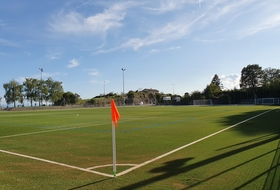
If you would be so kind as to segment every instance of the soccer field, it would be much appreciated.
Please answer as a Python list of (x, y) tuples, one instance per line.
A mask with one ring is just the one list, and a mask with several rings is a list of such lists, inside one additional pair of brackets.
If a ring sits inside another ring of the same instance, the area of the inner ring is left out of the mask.
[(280, 189), (280, 127), (279, 122), (280, 108), (272, 106), (144, 106), (137, 107), (118, 107), (121, 118), (116, 129), (117, 155), (117, 177), (113, 178), (112, 159), (111, 109), (107, 108), (31, 111), (0, 111), (0, 189), (159, 189)]

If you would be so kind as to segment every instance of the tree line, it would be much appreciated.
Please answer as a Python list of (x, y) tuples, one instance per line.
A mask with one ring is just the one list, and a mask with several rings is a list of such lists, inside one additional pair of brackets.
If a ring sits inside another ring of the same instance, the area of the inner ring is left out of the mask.
[(32, 107), (38, 101), (39, 106), (46, 105), (49, 101), (52, 105), (71, 104), (75, 104), (80, 98), (80, 96), (71, 92), (64, 92), (62, 82), (54, 81), (51, 77), (46, 80), (40, 80), (32, 78), (26, 78), (22, 84), (13, 79), (9, 82), (3, 84), (3, 88), (5, 89), (5, 93), (4, 97), (7, 104), (13, 104), (15, 108), (17, 102), (23, 104), (24, 100), (29, 101)]
[[(256, 98), (280, 98), (280, 69), (270, 68), (262, 69), (262, 67), (257, 64), (251, 64), (253, 65), (248, 65), (242, 69), (241, 73), (241, 77), (239, 83), (240, 88), (236, 88), (228, 90), (225, 90), (223, 85), (218, 75), (215, 74), (210, 83), (206, 85), (205, 89), (201, 91), (194, 91), (190, 93), (186, 92), (183, 97), (175, 94), (153, 93), (149, 93), (145, 95), (141, 92), (135, 91), (129, 91), (126, 95), (125, 104), (135, 104), (135, 102), (142, 100), (146, 103), (154, 103), (159, 104), (188, 105), (193, 104), (193, 100), (211, 99), (214, 104), (249, 104), (254, 103)], [(165, 101), (163, 98), (167, 96), (171, 97), (171, 101)], [(178, 97), (180, 97), (180, 101), (178, 101)]]
[[(217, 104), (235, 104), (252, 103), (254, 98), (271, 98), (280, 97), (280, 70), (275, 68), (270, 68), (262, 69), (262, 67), (257, 64), (252, 64), (242, 68), (239, 89), (235, 88), (230, 90), (225, 90), (219, 76), (215, 74), (210, 83), (206, 85), (206, 88), (202, 91), (194, 91), (191, 93), (186, 92), (183, 97), (180, 97), (180, 101), (175, 98), (179, 95), (159, 93), (147, 93), (130, 90), (126, 95), (118, 95), (112, 92), (106, 95), (97, 96), (85, 102), (85, 104), (94, 105), (96, 104), (101, 105), (106, 105), (106, 99), (114, 98), (118, 100), (120, 105), (125, 104), (134, 104), (141, 101), (147, 104), (153, 103), (160, 104), (181, 104), (185, 105), (192, 104), (192, 100), (210, 99)], [(62, 85), (63, 82), (55, 81), (51, 78), (44, 80), (40, 80), (32, 78), (26, 78), (22, 84), (14, 80), (4, 84), (5, 93), (4, 97), (8, 105), (12, 103), (16, 106), (16, 102), (23, 103), (23, 99), (29, 101), (32, 107), (34, 102), (39, 102), (39, 106), (44, 105), (43, 103), (51, 102), (52, 105), (56, 105), (75, 104), (82, 99), (78, 94), (70, 92), (64, 92)], [(172, 97), (172, 102), (164, 101), (164, 100), (165, 95)]]
[(225, 90), (218, 75), (216, 73), (211, 81), (202, 92), (198, 91), (195, 91), (190, 94), (186, 93), (182, 100), (186, 103), (190, 102), (196, 99), (211, 99), (215, 103), (229, 104), (232, 103), (236, 104), (237, 103), (250, 103), (249, 100), (253, 101), (253, 99), (258, 98), (275, 98), (280, 97), (280, 70), (275, 68), (268, 68), (262, 69), (262, 67), (257, 64), (251, 64), (253, 65), (248, 65), (242, 69), (241, 73), (241, 77), (239, 83), (240, 89), (235, 88), (230, 90)]

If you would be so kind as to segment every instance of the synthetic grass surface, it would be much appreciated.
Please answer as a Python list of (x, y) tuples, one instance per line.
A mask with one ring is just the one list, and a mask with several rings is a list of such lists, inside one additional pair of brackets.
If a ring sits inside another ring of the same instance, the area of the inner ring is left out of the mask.
[[(260, 189), (265, 188), (270, 189), (279, 188), (280, 159), (279, 132), (279, 107), (261, 106), (209, 106), (204, 107), (182, 106), (156, 106), (152, 107), (118, 107), (121, 117), (116, 131), (117, 147), (117, 164), (140, 164), (187, 144), (272, 109), (272, 111), (242, 123), (228, 130), (183, 149), (116, 178), (112, 178), (36, 160), (21, 157), (0, 152), (0, 189)], [(110, 108), (96, 108), (94, 109), (85, 109), (8, 112), (0, 111), (0, 150), (21, 154), (82, 168), (112, 164), (111, 119)], [(95, 169), (93, 170), (112, 175), (112, 165)], [(117, 166), (118, 173), (127, 170), (133, 166)]]

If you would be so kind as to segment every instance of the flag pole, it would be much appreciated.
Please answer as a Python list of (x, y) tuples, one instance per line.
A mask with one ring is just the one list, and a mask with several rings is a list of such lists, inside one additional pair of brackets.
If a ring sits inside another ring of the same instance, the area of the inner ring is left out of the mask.
[(117, 125), (118, 127), (118, 120), (120, 117), (120, 115), (115, 104), (113, 98), (111, 101), (111, 105), (112, 121), (112, 142), (113, 158), (113, 174), (115, 178), (117, 174), (116, 171), (116, 140), (115, 129)]
[(115, 178), (116, 176), (117, 173), (116, 172), (116, 142), (115, 129), (115, 125), (113, 121), (112, 124), (112, 141), (113, 157), (113, 174)]

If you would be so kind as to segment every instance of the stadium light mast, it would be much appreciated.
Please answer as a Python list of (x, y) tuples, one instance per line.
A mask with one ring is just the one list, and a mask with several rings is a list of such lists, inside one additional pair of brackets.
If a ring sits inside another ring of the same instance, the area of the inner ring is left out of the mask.
[(42, 76), (43, 68), (39, 68), (39, 69), (41, 72), (41, 79), (42, 81)]
[[(124, 82), (124, 71), (127, 69), (122, 68), (121, 69), (123, 72), (123, 97), (125, 93)], [(123, 105), (125, 105), (125, 98), (124, 96), (124, 101)]]
[(124, 93), (124, 71), (127, 70), (123, 68), (121, 69), (123, 72), (123, 95)]
[[(39, 68), (39, 69), (41, 72), (41, 82), (40, 83), (42, 89), (42, 78), (43, 68)], [(42, 93), (40, 89), (40, 94), (39, 107), (41, 105), (42, 99)]]
[(105, 97), (105, 80), (104, 82), (104, 99)]

